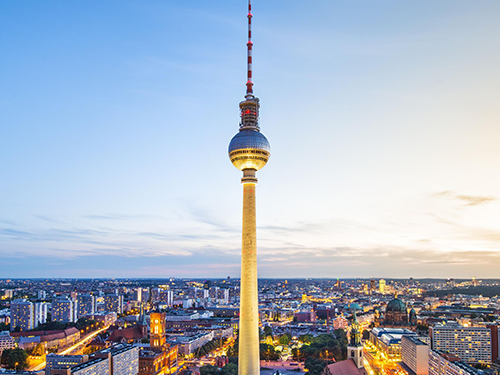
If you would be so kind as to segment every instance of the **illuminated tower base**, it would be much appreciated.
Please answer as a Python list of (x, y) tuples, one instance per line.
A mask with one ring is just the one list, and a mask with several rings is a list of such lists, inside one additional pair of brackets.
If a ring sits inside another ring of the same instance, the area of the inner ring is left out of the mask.
[(260, 371), (259, 344), (259, 329), (258, 292), (257, 265), (256, 226), (256, 190), (257, 180), (255, 177), (255, 170), (244, 170), (244, 177), (242, 178), (243, 190), (242, 256), (241, 261), (240, 304), (239, 335), (239, 375), (258, 375)]

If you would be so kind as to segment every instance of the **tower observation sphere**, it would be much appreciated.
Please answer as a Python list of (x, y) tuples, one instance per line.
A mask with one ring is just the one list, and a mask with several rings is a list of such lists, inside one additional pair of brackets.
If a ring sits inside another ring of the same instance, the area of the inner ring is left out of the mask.
[(248, 129), (241, 129), (232, 139), (229, 145), (228, 152), (231, 161), (235, 167), (242, 171), (246, 169), (260, 170), (268, 162), (270, 155), (270, 144), (265, 136), (257, 130), (246, 128)]

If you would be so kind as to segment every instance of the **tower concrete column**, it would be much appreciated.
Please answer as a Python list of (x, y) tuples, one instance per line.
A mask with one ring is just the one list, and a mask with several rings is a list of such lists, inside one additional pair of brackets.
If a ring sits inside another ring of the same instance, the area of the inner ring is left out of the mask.
[(240, 285), (240, 308), (239, 331), (239, 375), (256, 375), (260, 374), (259, 342), (259, 322), (258, 299), (257, 258), (256, 233), (256, 185), (257, 180), (253, 172), (253, 178), (245, 173), (245, 177), (242, 178), (243, 188), (243, 209), (242, 232), (241, 278)]

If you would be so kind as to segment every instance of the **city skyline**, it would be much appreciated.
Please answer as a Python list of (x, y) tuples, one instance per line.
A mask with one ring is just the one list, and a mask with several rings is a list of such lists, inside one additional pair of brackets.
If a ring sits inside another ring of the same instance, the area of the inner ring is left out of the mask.
[[(257, 0), (253, 5), (260, 15), (255, 21), (255, 73), (266, 135), (273, 140), (273, 162), (260, 173), (258, 223), (259, 277), (415, 277), (495, 278), (500, 261), (499, 174), (500, 111), (494, 99), (500, 95), (500, 52), (494, 47), (500, 33), (496, 15), (500, 5), (492, 0), (474, 4), (465, 1), (374, 4), (366, 1), (356, 4), (322, 1), (307, 5), (297, 1), (268, 3)], [(241, 83), (244, 78), (245, 2), (192, 2), (180, 5), (156, 1), (64, 4), (49, 1), (24, 7), (16, 3), (2, 3), (0, 39), (5, 58), (0, 61), (0, 129), (2, 133), (0, 203), (0, 277), (239, 277), (241, 207), (237, 206), (240, 191), (224, 151), (238, 121), (234, 101), (241, 97)]]

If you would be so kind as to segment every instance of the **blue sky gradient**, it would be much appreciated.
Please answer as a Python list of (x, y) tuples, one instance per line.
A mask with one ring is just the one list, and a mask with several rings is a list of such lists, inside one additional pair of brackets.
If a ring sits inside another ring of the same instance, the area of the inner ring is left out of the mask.
[[(499, 1), (465, 1), (271, 1), (253, 0), (255, 94), (261, 99), (261, 129), (272, 145), (271, 161), (258, 175), (259, 276), (264, 277), (497, 277), (500, 264), (500, 173), (500, 106)], [(34, 2), (1, 2), (0, 7), (0, 259), (0, 277), (238, 277), (241, 210), (240, 174), (227, 159), (227, 144), (238, 129), (238, 102), (244, 98), (245, 82), (246, 1), (52, 1)]]

